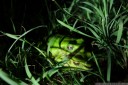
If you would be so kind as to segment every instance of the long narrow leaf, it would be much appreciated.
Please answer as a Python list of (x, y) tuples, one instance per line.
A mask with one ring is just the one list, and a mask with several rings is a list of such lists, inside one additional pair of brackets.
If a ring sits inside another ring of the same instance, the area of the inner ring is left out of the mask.
[(102, 77), (102, 74), (99, 64), (95, 55), (94, 54), (93, 52), (92, 55), (93, 53), (93, 57), (97, 66), (99, 72)]
[(17, 81), (10, 77), (8, 74), (3, 71), (2, 70), (1, 68), (0, 71), (0, 78), (10, 85), (29, 85), (27, 84), (22, 81)]
[(40, 85), (36, 79), (35, 79), (33, 75), (32, 77), (32, 75), (27, 64), (26, 59), (25, 60), (25, 70), (28, 77), (32, 83), (34, 85)]
[(14, 35), (9, 36), (10, 35), (6, 33), (3, 34), (6, 35), (7, 35), (8, 37), (16, 39), (11, 46), (8, 51), (9, 53), (10, 51), (16, 42), (22, 38), (24, 36), (30, 32), (34, 30), (42, 27), (47, 27), (43, 25), (42, 26), (38, 26), (31, 29), (27, 31), (18, 37), (16, 36), (12, 36)]
[(96, 39), (100, 39), (100, 37), (94, 30), (90, 29), (89, 29), (91, 32), (96, 38)]
[(110, 2), (109, 8), (109, 12), (112, 8), (113, 2), (113, 0), (108, 1)]
[(104, 14), (103, 14), (102, 10), (99, 9), (99, 8), (92, 4), (88, 2), (82, 2), (85, 4), (95, 9), (98, 14), (99, 15), (103, 18), (104, 18)]
[(81, 6), (78, 7), (89, 13), (93, 13), (93, 11), (88, 8)]
[(104, 8), (102, 9), (104, 12), (105, 17), (107, 17), (108, 13), (107, 14), (108, 6), (107, 8), (108, 2), (107, 4), (106, 0), (102, 0), (103, 2)]
[(65, 23), (57, 19), (58, 22), (63, 26), (71, 30), (72, 31), (73, 31), (80, 34), (88, 37), (91, 38), (95, 39), (95, 38), (82, 32), (76, 29), (69, 25), (68, 25)]
[(54, 68), (50, 70), (45, 72), (44, 74), (43, 72), (43, 78), (47, 77), (51, 77), (53, 74), (57, 73), (59, 69), (58, 68)]
[[(17, 40), (20, 35), (16, 35), (8, 33), (0, 32), (3, 34), (13, 39)], [(24, 40), (20, 39), (18, 40), (22, 41)]]
[(108, 59), (108, 60), (107, 73), (107, 82), (110, 82), (111, 76), (111, 63), (112, 65), (111, 60), (111, 56), (110, 51), (108, 51), (108, 57), (107, 55)]
[(119, 27), (117, 36), (116, 43), (119, 43), (121, 39), (123, 31), (123, 21), (121, 19), (119, 22)]
[(52, 66), (53, 64), (50, 59), (46, 58), (47, 56), (45, 54), (42, 50), (34, 46), (35, 49), (45, 57)]
[(16, 30), (13, 20), (11, 19), (12, 26), (15, 33), (16, 33)]

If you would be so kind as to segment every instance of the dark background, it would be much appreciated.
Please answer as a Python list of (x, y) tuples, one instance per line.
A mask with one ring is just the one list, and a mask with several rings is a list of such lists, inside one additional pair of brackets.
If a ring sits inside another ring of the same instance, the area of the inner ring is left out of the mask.
[[(49, 29), (50, 31), (52, 28), (52, 22), (50, 20), (54, 14), (53, 13), (54, 11), (58, 9), (58, 8), (54, 1), (50, 0), (1, 0), (0, 3), (0, 31), (7, 33), (16, 34), (22, 34), (26, 31), (40, 25), (44, 25), (48, 26), (47, 28), (43, 28), (43, 27), (37, 30), (35, 30), (29, 33), (25, 36), (27, 40), (34, 41), (34, 42), (38, 41), (42, 41), (42, 38), (46, 37), (49, 33)], [(11, 39), (7, 37), (2, 35), (2, 33), (0, 33), (0, 51), (1, 51), (0, 55), (3, 54), (4, 54), (3, 52), (7, 53), (6, 52), (7, 50), (13, 42), (14, 40)], [(66, 4), (68, 5), (70, 0), (67, 1), (63, 0), (57, 0), (56, 2), (61, 6), (63, 7), (65, 3)], [(16, 31), (14, 31), (13, 24), (14, 24)], [(51, 14), (51, 16), (48, 15)], [(25, 31), (24, 29), (25, 27)]]
[[(53, 12), (58, 9), (58, 8), (54, 1), (50, 0), (1, 0), (0, 3), (0, 31), (8, 33), (17, 34), (21, 34), (25, 32), (26, 29), (27, 30), (32, 29), (32, 28), (40, 25), (44, 25), (48, 26), (47, 28), (43, 28), (43, 27), (37, 30), (35, 30), (30, 33), (26, 35), (27, 40), (31, 40), (36, 42), (37, 41), (42, 41), (42, 38), (46, 37), (49, 33), (50, 31), (48, 30), (52, 30), (52, 24), (51, 19), (53, 20), (54, 13)], [(12, 44), (13, 40), (4, 36), (0, 33), (0, 52), (1, 50), (0, 56), (4, 51), (4, 49), (8, 49), (8, 47)], [(69, 6), (69, 5), (72, 0), (56, 0), (56, 1), (62, 8), (64, 5)], [(119, 8), (120, 2), (120, 1), (124, 2), (121, 0), (115, 2), (116, 7)], [(14, 24), (16, 31), (13, 30), (13, 24)], [(60, 31), (60, 33), (62, 33), (66, 30), (62, 30), (64, 31)], [(24, 31), (23, 26), (25, 29)], [(50, 13), (51, 15), (51, 16), (49, 15)], [(125, 2), (124, 4), (126, 4)], [(66, 31), (65, 33), (67, 33)]]
[[(47, 8), (48, 6), (48, 8), (51, 12), (53, 11), (58, 7), (56, 7), (54, 2), (50, 0), (45, 0), (47, 1), (43, 0), (1, 0), (0, 3), (0, 31), (14, 34), (21, 34), (25, 32), (25, 31), (26, 30), (28, 30), (34, 27), (41, 25), (50, 25), (50, 24)], [(41, 28), (41, 29), (34, 31), (29, 34), (28, 34), (27, 38), (30, 39), (32, 39), (36, 41), (37, 40), (44, 35), (47, 35), (47, 31), (48, 32), (46, 28)], [(7, 45), (12, 43), (12, 39), (10, 39), (6, 37), (1, 34), (0, 35), (0, 47), (7, 46)], [(13, 26), (12, 23), (14, 24), (16, 31), (13, 30)], [(24, 30), (23, 27), (25, 28), (25, 30)]]

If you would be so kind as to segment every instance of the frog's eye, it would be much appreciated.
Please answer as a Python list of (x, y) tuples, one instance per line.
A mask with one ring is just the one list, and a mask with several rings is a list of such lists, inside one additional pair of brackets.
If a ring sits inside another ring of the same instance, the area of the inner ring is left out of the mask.
[(72, 45), (68, 45), (67, 48), (69, 50), (73, 50), (73, 46)]

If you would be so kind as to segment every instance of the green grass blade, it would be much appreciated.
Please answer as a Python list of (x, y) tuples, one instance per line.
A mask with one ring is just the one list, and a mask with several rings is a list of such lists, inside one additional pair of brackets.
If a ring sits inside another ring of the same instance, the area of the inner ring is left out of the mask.
[(27, 64), (26, 58), (25, 60), (25, 70), (28, 77), (32, 83), (32, 85), (41, 85), (37, 82), (39, 81), (35, 81), (37, 80), (33, 77), (35, 76), (32, 76), (32, 75)]
[(128, 22), (128, 16), (126, 16), (124, 22), (124, 24)]
[(56, 37), (54, 37), (48, 42), (47, 53), (48, 57), (49, 55), (50, 49), (52, 45), (56, 40)]
[(51, 77), (53, 74), (57, 73), (59, 69), (58, 68), (54, 68), (50, 70), (45, 72), (44, 74), (43, 72), (43, 78), (47, 77)]
[(0, 78), (10, 85), (29, 85), (27, 84), (22, 81), (16, 81), (16, 80), (11, 78), (8, 74), (3, 71), (2, 70), (1, 68), (0, 71)]
[[(101, 28), (98, 26), (93, 24), (95, 24), (87, 23), (85, 22), (86, 24), (88, 24), (90, 27), (88, 27), (88, 29), (92, 29), (92, 30), (95, 30), (95, 32), (99, 33), (98, 32), (102, 34), (102, 31)], [(90, 28), (91, 27), (91, 28)]]
[(104, 14), (103, 14), (102, 10), (99, 9), (99, 8), (92, 4), (88, 2), (82, 2), (85, 4), (93, 8), (93, 10), (94, 8), (97, 14), (98, 15), (99, 15), (103, 18), (104, 18)]
[(117, 35), (116, 43), (119, 43), (121, 39), (123, 31), (123, 21), (121, 19), (119, 22), (119, 27)]
[(79, 8), (84, 9), (82, 10), (86, 12), (86, 19), (92, 20), (91, 19), (90, 13), (94, 13), (93, 12), (92, 10), (88, 8), (83, 6), (79, 6)]
[(88, 37), (91, 38), (95, 39), (95, 38), (82, 32), (76, 29), (69, 25), (68, 25), (65, 23), (57, 19), (58, 22), (63, 26), (71, 30), (72, 31), (73, 31), (80, 34)]
[[(3, 34), (13, 39), (17, 40), (20, 35), (16, 35), (8, 33), (0, 32)], [(24, 40), (20, 39), (18, 40), (22, 41)]]
[[(38, 26), (31, 29), (27, 31), (21, 35), (19, 36), (7, 33), (5, 33), (1, 31), (0, 32), (5, 35), (13, 39), (15, 39), (15, 40), (12, 44), (8, 50), (8, 54), (10, 51), (16, 43), (18, 41), (22, 41), (24, 40), (20, 39), (30, 32), (36, 29), (43, 27), (48, 27), (44, 25), (40, 25), (42, 26)], [(7, 62), (7, 58), (8, 59), (6, 54), (5, 61), (6, 62)]]
[(71, 75), (74, 80), (74, 85), (81, 85), (77, 78), (76, 77), (72, 71)]
[(51, 62), (51, 60), (47, 58), (46, 54), (41, 50), (38, 48), (34, 46), (34, 48), (46, 58), (51, 65), (55, 65)]
[(81, 6), (78, 7), (89, 13), (93, 13), (93, 11), (88, 8)]
[(16, 33), (16, 29), (12, 19), (11, 18), (12, 28), (13, 26), (14, 33)]
[(107, 74), (107, 82), (110, 82), (111, 78), (111, 55), (109, 50), (108, 54), (107, 58), (108, 56), (108, 61)]
[(109, 11), (111, 11), (113, 3), (114, 0), (110, 0)]
[(78, 22), (80, 20), (76, 19), (72, 27), (74, 28)]
[(9, 49), (8, 52), (10, 52), (10, 51), (16, 42), (22, 38), (23, 37), (30, 32), (34, 30), (42, 27), (47, 27), (43, 25), (42, 26), (38, 26), (31, 29), (25, 32), (21, 35), (18, 37), (15, 35), (14, 35), (7, 33), (3, 33), (2, 31), (3, 34), (11, 38), (15, 39), (15, 40)]
[(107, 13), (108, 8), (107, 5), (109, 4), (105, 1), (107, 0), (102, 0), (103, 2), (104, 8), (103, 9), (105, 17), (105, 19), (108, 15), (108, 11)]
[(100, 69), (100, 67), (96, 57), (93, 52), (92, 55), (94, 59), (99, 72), (102, 77), (101, 67)]
[(65, 79), (62, 73), (58, 71), (58, 75), (60, 75), (60, 77), (61, 77), (63, 81), (62, 80), (63, 84), (66, 84), (66, 77)]
[(73, 8), (73, 7), (75, 4), (76, 3), (80, 0), (73, 0), (69, 8), (68, 7), (69, 12), (71, 12)]
[(100, 39), (99, 35), (93, 30), (91, 29), (89, 29), (91, 32), (96, 38), (96, 39)]

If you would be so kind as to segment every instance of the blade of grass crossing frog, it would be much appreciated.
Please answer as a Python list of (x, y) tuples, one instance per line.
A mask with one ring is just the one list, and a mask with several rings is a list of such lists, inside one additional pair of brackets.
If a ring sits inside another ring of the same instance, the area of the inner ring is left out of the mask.
[(68, 55), (70, 58), (71, 58), (77, 54), (83, 47), (84, 43), (81, 44), (83, 45), (79, 45), (81, 46)]
[(65, 23), (57, 19), (58, 22), (63, 26), (71, 30), (72, 31), (73, 31), (82, 35), (95, 39), (95, 38), (82, 32), (72, 27), (73, 26), (68, 25)]
[(49, 57), (50, 55), (49, 56), (50, 49), (51, 47), (56, 40), (56, 37), (51, 37), (53, 38), (49, 39), (48, 43), (47, 54)]
[(61, 36), (59, 42), (59, 46), (61, 49), (62, 42), (66, 37), (65, 36)]

